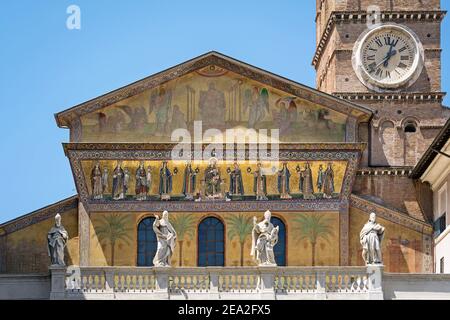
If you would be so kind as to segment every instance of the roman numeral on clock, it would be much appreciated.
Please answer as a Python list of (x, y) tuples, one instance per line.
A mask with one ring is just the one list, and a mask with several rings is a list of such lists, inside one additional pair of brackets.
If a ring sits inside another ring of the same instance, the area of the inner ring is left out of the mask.
[(388, 36), (384, 38), (385, 42), (385, 44), (390, 46), (395, 47), (399, 41), (399, 39), (395, 40), (396, 39), (390, 39), (392, 38)]
[(408, 48), (405, 46), (399, 49), (399, 51), (400, 53), (406, 50)]
[(401, 60), (404, 61), (409, 61), (410, 59), (410, 57), (408, 56), (401, 56)]
[(378, 45), (379, 47), (383, 47), (383, 44), (381, 40), (380, 39), (376, 39), (375, 41)]
[(406, 69), (407, 67), (407, 65), (401, 62), (398, 66), (399, 68)]
[(367, 57), (367, 60), (370, 61), (375, 61), (375, 55), (371, 55)]
[(382, 76), (383, 71), (379, 68), (376, 70), (376, 76)]

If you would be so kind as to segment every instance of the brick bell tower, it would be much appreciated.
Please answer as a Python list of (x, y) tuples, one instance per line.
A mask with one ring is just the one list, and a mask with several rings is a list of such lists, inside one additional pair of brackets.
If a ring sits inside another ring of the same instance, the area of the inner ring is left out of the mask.
[(312, 64), (316, 70), (316, 85), (319, 90), (332, 94), (369, 108), (375, 113), (369, 127), (359, 128), (360, 140), (369, 142), (369, 146), (362, 166), (414, 166), (450, 115), (450, 110), (442, 105), (444, 94), (441, 89), (441, 47), (440, 40), (441, 24), (446, 12), (441, 10), (440, 0), (316, 0), (316, 49)]

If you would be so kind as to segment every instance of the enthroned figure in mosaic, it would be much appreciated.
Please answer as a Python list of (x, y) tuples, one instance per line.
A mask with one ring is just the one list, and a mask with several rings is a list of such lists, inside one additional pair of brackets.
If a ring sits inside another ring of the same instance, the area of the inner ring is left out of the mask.
[(118, 161), (116, 167), (113, 172), (113, 181), (112, 192), (112, 196), (114, 200), (120, 200), (125, 198), (125, 173), (123, 169), (122, 168), (122, 161)]
[(64, 227), (61, 223), (61, 217), (58, 213), (55, 217), (55, 224), (50, 230), (47, 235), (48, 249), (48, 253), (51, 259), (51, 265), (65, 266), (64, 257), (64, 250), (68, 240), (68, 234)]
[(291, 175), (286, 162), (284, 162), (280, 171), (279, 169), (278, 176), (278, 191), (280, 194), (280, 198), (283, 199), (290, 199), (292, 198), (290, 194), (290, 177)]
[(263, 164), (259, 163), (257, 165), (257, 169), (253, 172), (254, 178), (254, 188), (253, 188), (256, 195), (256, 200), (268, 200), (267, 195), (266, 179), (266, 175), (263, 172), (262, 165)]
[(367, 223), (365, 224), (360, 233), (360, 242), (363, 248), (362, 253), (363, 258), (366, 264), (382, 264), (382, 248), (381, 244), (384, 237), (385, 228), (376, 222), (376, 213), (372, 212)]
[(314, 192), (313, 184), (312, 171), (309, 163), (306, 163), (304, 170), (300, 172), (299, 182), (300, 186), (299, 188), (305, 199), (311, 200), (312, 199), (316, 199)]
[(332, 163), (328, 163), (327, 168), (324, 173), (323, 176), (323, 197), (326, 198), (332, 198), (334, 191), (335, 193), (334, 184), (334, 172), (332, 167)]
[(268, 209), (264, 214), (264, 220), (258, 223), (256, 217), (253, 217), (252, 242), (251, 255), (255, 260), (258, 266), (276, 266), (275, 257), (273, 247), (278, 243), (278, 238), (279, 226), (275, 227), (271, 222), (271, 213)]
[(135, 181), (135, 186), (136, 200), (143, 201), (141, 200), (146, 200), (148, 191), (148, 187), (147, 174), (144, 165), (144, 161), (141, 161), (136, 171), (135, 177), (136, 183)]
[(172, 191), (172, 174), (168, 167), (167, 166), (167, 161), (163, 161), (162, 166), (160, 170), (159, 177), (160, 175), (159, 188), (159, 193), (162, 201), (163, 200), (169, 200), (170, 198), (170, 194)]
[(170, 267), (171, 263), (170, 261), (174, 251), (176, 244), (177, 234), (175, 230), (169, 221), (169, 214), (167, 210), (162, 213), (162, 217), (161, 220), (157, 214), (154, 215), (155, 219), (153, 225), (153, 229), (156, 235), (158, 244), (157, 245), (157, 250), (153, 262), (154, 266), (159, 267)]
[(204, 179), (205, 196), (210, 199), (222, 199), (223, 197), (222, 187), (223, 181), (220, 176), (220, 171), (217, 165), (217, 158), (211, 158), (208, 166), (205, 170), (205, 181)]
[(97, 161), (94, 167), (91, 172), (91, 179), (92, 195), (94, 200), (99, 200), (103, 199), (104, 188), (103, 181), (102, 172), (99, 161), (98, 163)]
[(182, 191), (185, 196), (185, 199), (189, 200), (193, 200), (196, 189), (196, 177), (197, 173), (196, 172), (192, 167), (191, 161), (190, 163), (189, 161), (186, 165), (184, 172), (183, 183), (183, 189)]
[(234, 167), (230, 172), (230, 190), (229, 188), (230, 195), (239, 195), (243, 196), (244, 194), (244, 188), (242, 176), (242, 172), (237, 162), (234, 163)]

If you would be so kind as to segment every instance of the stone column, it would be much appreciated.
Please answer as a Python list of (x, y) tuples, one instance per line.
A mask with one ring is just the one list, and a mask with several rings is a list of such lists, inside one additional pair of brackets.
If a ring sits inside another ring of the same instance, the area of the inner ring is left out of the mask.
[(368, 265), (367, 268), (367, 272), (369, 276), (368, 286), (368, 290), (369, 300), (383, 300), (382, 278), (384, 267), (383, 265)]
[(61, 300), (65, 298), (65, 294), (66, 284), (65, 282), (66, 278), (66, 267), (64, 266), (51, 266), (49, 267), (51, 278), (51, 284), (50, 299), (53, 300)]
[(78, 224), (79, 246), (79, 266), (89, 266), (90, 241), (90, 217), (84, 206), (80, 200), (78, 207)]

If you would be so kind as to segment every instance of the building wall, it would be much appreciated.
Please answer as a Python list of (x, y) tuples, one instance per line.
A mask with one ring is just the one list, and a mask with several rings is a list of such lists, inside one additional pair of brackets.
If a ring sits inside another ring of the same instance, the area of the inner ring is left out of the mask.
[[(286, 229), (286, 246), (287, 252), (286, 256), (287, 266), (308, 266), (312, 264), (312, 247), (310, 238), (300, 238), (300, 223), (296, 221), (301, 216), (320, 216), (322, 224), (326, 226), (329, 230), (324, 237), (318, 238), (315, 250), (316, 261), (315, 265), (339, 265), (339, 216), (337, 212), (312, 213), (284, 213), (274, 212), (272, 217), (278, 217), (284, 222)], [(182, 266), (197, 266), (198, 248), (197, 244), (199, 223), (206, 217), (216, 217), (224, 223), (225, 231), (225, 266), (240, 266), (240, 244), (237, 237), (230, 238), (232, 226), (231, 217), (236, 217), (239, 213), (232, 212), (207, 213), (171, 212), (169, 219), (177, 230), (176, 221), (182, 215), (188, 215), (193, 216), (188, 226), (193, 235), (186, 234), (184, 238), (179, 240), (183, 240), (182, 256), (183, 256)], [(121, 213), (96, 213), (91, 213), (91, 230), (90, 261), (91, 265), (100, 266), (112, 265), (111, 240), (97, 231), (102, 229), (114, 215), (125, 215)], [(137, 264), (137, 227), (140, 221), (146, 217), (153, 217), (154, 213), (132, 213), (126, 214), (127, 218), (122, 221), (123, 227), (128, 233), (130, 238), (117, 241), (114, 254), (114, 265), (133, 266)], [(248, 222), (247, 236), (244, 243), (244, 266), (256, 265), (250, 255), (251, 247), (251, 228), (253, 215), (257, 217), (260, 222), (263, 218), (263, 214), (259, 212), (246, 212), (241, 214)], [(180, 266), (180, 245), (178, 241), (172, 260), (172, 265)]]
[(440, 234), (435, 238), (435, 272), (440, 274), (441, 270), (441, 259), (444, 258), (444, 273), (450, 273), (450, 215), (449, 211), (450, 207), (450, 174), (440, 183), (439, 187), (435, 188), (434, 195), (434, 222), (443, 214), (447, 215), (446, 216), (446, 229)]
[[(377, 222), (385, 227), (385, 234), (382, 243), (383, 264), (384, 263), (386, 272), (403, 273), (419, 273), (424, 272), (423, 265), (424, 252), (423, 247), (422, 234), (416, 231), (378, 217)], [(364, 225), (368, 220), (368, 214), (356, 208), (351, 208), (350, 213), (350, 265), (364, 265), (359, 236), (360, 231)]]
[[(52, 217), (43, 221), (32, 224), (24, 228), (5, 235), (6, 254), (5, 261), (5, 269), (1, 272), (12, 273), (25, 273), (48, 272), (48, 268), (50, 264), (50, 257), (48, 256), (47, 237), (47, 233), (54, 224), (54, 218)], [(65, 254), (66, 265), (75, 265), (79, 264), (78, 236), (78, 216), (77, 209), (73, 209), (61, 214), (62, 218), (62, 223), (69, 235), (69, 239), (67, 243)]]

